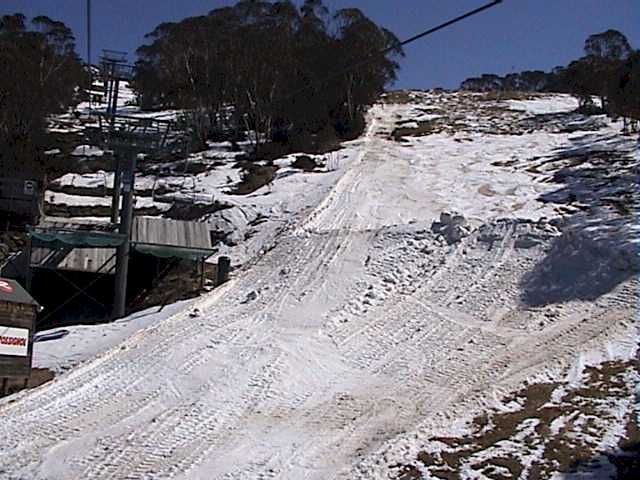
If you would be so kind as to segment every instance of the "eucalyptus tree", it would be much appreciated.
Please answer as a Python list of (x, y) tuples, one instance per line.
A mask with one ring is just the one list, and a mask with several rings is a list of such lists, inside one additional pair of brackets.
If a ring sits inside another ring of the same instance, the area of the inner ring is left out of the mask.
[(4, 173), (16, 174), (21, 172), (40, 173), (45, 169), (42, 153), (46, 143), (46, 119), (48, 115), (61, 112), (78, 101), (81, 87), (88, 87), (88, 75), (75, 51), (74, 37), (71, 30), (64, 24), (44, 16), (35, 17), (29, 24), (23, 14), (0, 16), (0, 69), (3, 73), (0, 77), (0, 156)]

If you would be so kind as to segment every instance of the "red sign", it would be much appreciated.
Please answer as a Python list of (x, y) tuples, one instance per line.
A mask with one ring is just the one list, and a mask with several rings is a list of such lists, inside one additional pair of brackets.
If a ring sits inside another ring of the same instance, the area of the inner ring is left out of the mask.
[(0, 281), (0, 290), (6, 293), (13, 293), (13, 289), (10, 284), (4, 281)]

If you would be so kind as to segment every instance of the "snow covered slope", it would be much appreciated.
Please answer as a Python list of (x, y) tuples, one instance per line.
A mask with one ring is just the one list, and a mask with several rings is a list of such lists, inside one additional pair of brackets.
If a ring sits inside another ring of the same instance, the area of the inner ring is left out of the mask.
[[(619, 204), (593, 199), (591, 209), (572, 169), (586, 166), (569, 153), (576, 147), (607, 146), (622, 170), (637, 161), (632, 155), (633, 139), (612, 136), (618, 127), (601, 119), (598, 125), (562, 114), (567, 97), (541, 97), (513, 108), (472, 95), (415, 93), (400, 104), (391, 99), (371, 109), (367, 134), (352, 146), (357, 150), (327, 196), (303, 219), (286, 226), (260, 260), (241, 271), (228, 283), (191, 305), (202, 314), (180, 313), (138, 333), (111, 350), (35, 390), (0, 402), (0, 474), (6, 479), (258, 479), (390, 478), (395, 465), (415, 455), (434, 435), (495, 404), (500, 396), (519, 389), (529, 380), (563, 378), (592, 359), (629, 359), (635, 354), (638, 337), (633, 315), (638, 283), (635, 259), (628, 248), (638, 239), (627, 211), (636, 212), (635, 190), (621, 178), (602, 183)], [(454, 210), (468, 218), (460, 242), (452, 244), (430, 225), (445, 211)], [(529, 111), (555, 113), (540, 118)]]

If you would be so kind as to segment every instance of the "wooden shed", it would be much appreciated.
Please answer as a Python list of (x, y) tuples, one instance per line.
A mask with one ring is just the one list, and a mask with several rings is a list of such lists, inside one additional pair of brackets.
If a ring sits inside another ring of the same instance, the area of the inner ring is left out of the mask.
[[(110, 274), (115, 273), (116, 255), (116, 245), (122, 242), (121, 236), (107, 229), (110, 225), (106, 224), (76, 223), (76, 221), (57, 219), (45, 219), (39, 226), (32, 230), (34, 240), (30, 258), (30, 267), (56, 269), (62, 271), (69, 271)], [(133, 249), (138, 252), (163, 258), (180, 258), (197, 261), (210, 256), (214, 252), (207, 223), (183, 221), (141, 216), (134, 219), (131, 241)], [(43, 242), (47, 236), (50, 242)]]
[(36, 315), (39, 309), (39, 305), (20, 284), (13, 280), (0, 278), (0, 377), (4, 394), (8, 379), (19, 378), (28, 379), (31, 372), (33, 340), (36, 324)]

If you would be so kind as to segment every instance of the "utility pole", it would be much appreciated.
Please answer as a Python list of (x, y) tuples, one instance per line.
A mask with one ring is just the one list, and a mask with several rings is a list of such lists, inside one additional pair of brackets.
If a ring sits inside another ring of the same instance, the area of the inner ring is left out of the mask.
[[(134, 205), (134, 194), (136, 159), (137, 151), (133, 145), (126, 142), (114, 148), (114, 179), (111, 204), (111, 223), (118, 224), (118, 232), (123, 236), (123, 242), (116, 250), (116, 265), (114, 301), (112, 316), (115, 320), (126, 315), (127, 284)], [(117, 112), (119, 88), (121, 77), (129, 72), (126, 67), (126, 53), (105, 50), (101, 61), (107, 102), (106, 113), (107, 130), (112, 139), (116, 132)]]
[(136, 166), (136, 152), (132, 150), (127, 153), (127, 158), (121, 159), (119, 167), (124, 162), (124, 176), (122, 184), (122, 209), (120, 215), (119, 233), (123, 236), (123, 243), (117, 248), (116, 259), (115, 292), (113, 315), (114, 319), (123, 318), (126, 314), (126, 303), (129, 260), (131, 248), (131, 239), (133, 219), (134, 201), (135, 170)]

